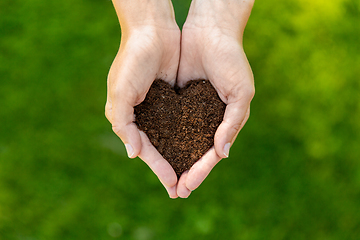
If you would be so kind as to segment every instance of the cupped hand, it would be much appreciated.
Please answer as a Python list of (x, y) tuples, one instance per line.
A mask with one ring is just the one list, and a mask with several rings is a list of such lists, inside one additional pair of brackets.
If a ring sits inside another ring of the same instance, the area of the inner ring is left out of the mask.
[(193, 0), (190, 9), (188, 17), (183, 27), (181, 43), (181, 56), (177, 84), (184, 86), (189, 79), (209, 79), (224, 103), (227, 104), (224, 117), (222, 122), (215, 133), (214, 146), (197, 162), (193, 166), (189, 171), (183, 174), (179, 180), (177, 191), (178, 196), (183, 197), (187, 197), (192, 191), (198, 187), (207, 176), (215, 165), (223, 158), (228, 157), (230, 148), (237, 136), (249, 117), (250, 111), (250, 103), (254, 95), (254, 83), (253, 74), (243, 49), (242, 42), (243, 32), (250, 14), (254, 1), (249, 1), (227, 0), (222, 1), (208, 0)]
[[(120, 47), (111, 67), (108, 76), (107, 99), (105, 110), (105, 114), (112, 126), (113, 131), (118, 135), (125, 145), (129, 157), (134, 159), (137, 155), (150, 167), (157, 176), (168, 192), (169, 196), (173, 198), (177, 197), (176, 187), (177, 183), (177, 177), (174, 171), (170, 165), (157, 151), (143, 132), (140, 132), (134, 122), (134, 106), (139, 104), (144, 100), (149, 89), (154, 80), (158, 78), (162, 79), (173, 85), (175, 84), (179, 61), (180, 51), (180, 31), (173, 17), (173, 12), (171, 4), (163, 4), (160, 9), (154, 7), (153, 13), (148, 13), (152, 6), (146, 6), (139, 4), (142, 8), (132, 8), (132, 2), (113, 1), (118, 14), (122, 30), (122, 37)], [(160, 19), (159, 21), (153, 17), (160, 14), (162, 18), (168, 14), (172, 19), (168, 20)], [(161, 14), (161, 9), (165, 10), (165, 14)], [(147, 17), (143, 20), (141, 17)]]

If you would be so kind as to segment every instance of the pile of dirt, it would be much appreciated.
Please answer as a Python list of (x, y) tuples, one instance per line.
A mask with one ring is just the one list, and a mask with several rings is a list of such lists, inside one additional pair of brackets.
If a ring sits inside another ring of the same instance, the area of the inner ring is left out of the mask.
[(135, 122), (140, 130), (146, 133), (152, 143), (158, 151), (171, 165), (179, 178), (185, 170), (187, 170), (209, 150), (214, 144), (214, 135), (220, 123), (222, 122), (226, 105), (222, 102), (214, 88), (208, 80), (192, 80), (183, 88), (174, 88), (165, 81), (157, 79), (152, 85), (145, 99), (142, 103), (135, 107)]

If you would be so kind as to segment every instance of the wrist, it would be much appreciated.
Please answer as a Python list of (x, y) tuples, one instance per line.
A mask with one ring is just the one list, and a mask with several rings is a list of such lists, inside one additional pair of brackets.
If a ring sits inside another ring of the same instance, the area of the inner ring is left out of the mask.
[(203, 28), (220, 28), (233, 33), (238, 34), (242, 34), (245, 28), (247, 21), (249, 17), (255, 0), (193, 0), (190, 7), (188, 16), (186, 22), (187, 25)]
[(178, 28), (176, 22), (173, 8), (171, 0), (112, 0), (121, 26), (122, 34), (126, 34), (132, 30), (147, 27), (145, 28), (164, 29), (174, 29)]

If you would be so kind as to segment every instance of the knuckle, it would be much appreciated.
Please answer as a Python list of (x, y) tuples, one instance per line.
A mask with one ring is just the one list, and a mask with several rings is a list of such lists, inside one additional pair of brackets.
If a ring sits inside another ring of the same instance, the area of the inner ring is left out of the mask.
[(255, 95), (255, 87), (253, 84), (249, 90), (249, 94), (251, 98), (252, 100)]
[(236, 132), (240, 131), (241, 127), (241, 123), (237, 123), (233, 125), (232, 124), (231, 129), (234, 131), (232, 132), (238, 133)]
[(114, 133), (120, 137), (121, 135), (122, 137), (123, 129), (123, 128), (117, 125), (112, 125), (112, 129)]
[(244, 96), (244, 98), (249, 99), (251, 101), (255, 95), (255, 89), (254, 85), (250, 85), (245, 87), (243, 92)]

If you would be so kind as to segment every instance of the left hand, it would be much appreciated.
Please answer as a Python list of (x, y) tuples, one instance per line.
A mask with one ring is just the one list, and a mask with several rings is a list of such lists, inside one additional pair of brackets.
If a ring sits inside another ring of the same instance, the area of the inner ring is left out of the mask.
[(121, 26), (122, 36), (119, 50), (110, 69), (108, 77), (108, 91), (105, 112), (107, 118), (112, 125), (113, 130), (124, 143), (129, 157), (134, 159), (137, 155), (147, 164), (158, 177), (160, 181), (164, 186), (171, 198), (176, 198), (177, 177), (171, 166), (158, 152), (143, 132), (139, 131), (134, 121), (134, 106), (139, 104), (144, 100), (151, 85), (155, 79), (160, 78), (173, 85), (175, 82), (179, 63), (180, 49), (180, 31), (177, 25), (174, 17), (172, 5), (170, 0), (148, 0), (150, 1), (136, 0), (127, 1), (121, 0), (113, 0), (114, 6), (117, 12)]

